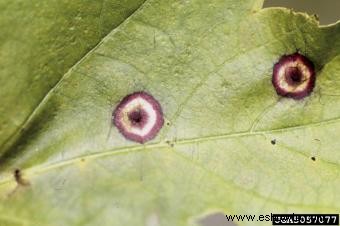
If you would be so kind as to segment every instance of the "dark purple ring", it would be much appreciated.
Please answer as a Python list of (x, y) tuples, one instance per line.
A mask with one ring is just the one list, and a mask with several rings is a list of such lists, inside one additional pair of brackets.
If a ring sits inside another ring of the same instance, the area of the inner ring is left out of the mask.
[[(134, 141), (140, 143), (144, 143), (156, 137), (156, 136), (162, 127), (164, 123), (163, 113), (161, 106), (157, 100), (152, 96), (145, 92), (141, 91), (130, 94), (123, 98), (116, 108), (113, 113), (113, 124), (117, 127), (119, 131), (126, 139)], [(141, 98), (147, 102), (152, 106), (152, 109), (155, 113), (156, 117), (155, 122), (149, 132), (143, 135), (138, 134), (131, 132), (127, 126), (133, 127), (137, 129), (142, 129), (147, 124), (150, 117), (145, 109), (140, 105), (132, 111), (127, 112), (125, 108), (130, 102), (138, 98)], [(128, 124), (124, 123), (124, 119), (128, 119)]]
[[(298, 53), (294, 53), (294, 54), (282, 56), (278, 62), (274, 66), (273, 70), (272, 83), (278, 95), (295, 99), (302, 99), (307, 96), (311, 94), (315, 86), (316, 75), (315, 74), (314, 64), (306, 57)], [(280, 70), (284, 69), (285, 76), (280, 75)], [(297, 64), (297, 66), (293, 68), (289, 66), (292, 63)], [(304, 67), (308, 70), (302, 70), (301, 67)], [(286, 87), (282, 86), (282, 82), (283, 82)], [(301, 87), (305, 87), (302, 90)]]

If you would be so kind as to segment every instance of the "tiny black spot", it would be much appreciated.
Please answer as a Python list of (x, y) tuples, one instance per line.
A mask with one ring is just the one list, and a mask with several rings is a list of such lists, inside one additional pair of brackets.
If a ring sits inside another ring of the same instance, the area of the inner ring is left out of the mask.
[(166, 142), (170, 147), (174, 147), (174, 143), (168, 140)]
[(15, 169), (14, 174), (15, 179), (18, 180), (18, 178), (21, 178), (21, 173), (20, 169)]
[(311, 159), (312, 161), (316, 161), (316, 157), (312, 156)]
[(169, 122), (167, 122), (166, 125), (169, 126), (172, 124)]
[(23, 180), (22, 174), (20, 169), (15, 169), (14, 174), (15, 181), (16, 181), (18, 185), (26, 186), (30, 185), (29, 181), (28, 181), (24, 179)]
[(274, 140), (271, 140), (271, 144), (274, 145), (276, 144), (276, 139), (272, 139)]

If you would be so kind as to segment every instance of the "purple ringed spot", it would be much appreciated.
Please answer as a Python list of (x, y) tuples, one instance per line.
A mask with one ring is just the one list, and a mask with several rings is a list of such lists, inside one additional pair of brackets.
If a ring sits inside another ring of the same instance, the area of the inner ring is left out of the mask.
[(316, 77), (315, 75), (314, 64), (306, 57), (298, 53), (294, 53), (294, 54), (282, 56), (280, 60), (275, 64), (273, 70), (272, 83), (278, 95), (295, 99), (301, 99), (309, 95), (313, 91), (315, 84)]
[(113, 113), (113, 120), (114, 124), (120, 132), (126, 139), (141, 143), (144, 143), (154, 138), (162, 127), (164, 123), (163, 115), (161, 107), (158, 101), (154, 97), (149, 94), (145, 92), (135, 92), (123, 98), (116, 108)]

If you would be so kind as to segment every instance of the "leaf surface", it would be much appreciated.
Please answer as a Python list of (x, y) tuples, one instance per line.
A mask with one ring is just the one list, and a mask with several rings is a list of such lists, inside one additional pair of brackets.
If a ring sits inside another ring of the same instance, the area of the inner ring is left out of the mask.
[(0, 2), (0, 79), (2, 86), (0, 90), (0, 150), (4, 149), (23, 128), (24, 123), (29, 121), (34, 111), (51, 88), (55, 86), (62, 76), (86, 54), (97, 45), (104, 36), (128, 17), (142, 4), (145, 0), (106, 0), (87, 2), (77, 0), (71, 1), (63, 0), (59, 1), (21, 0), (15, 1), (5, 0)]
[[(262, 0), (217, 0), (212, 3), (203, 0), (185, 1), (168, 1), (148, 0), (137, 12), (105, 38), (100, 45), (69, 71), (40, 104), (13, 143), (2, 151), (1, 164), (0, 193), (3, 197), (0, 206), (0, 221), (13, 225), (195, 225), (206, 214), (213, 212), (238, 214), (303, 213), (337, 213), (340, 208), (340, 167), (340, 140), (336, 138), (340, 130), (340, 72), (340, 23), (321, 28), (313, 17), (281, 8), (261, 9)], [(152, 94), (162, 105), (166, 122), (157, 138), (143, 145), (126, 140), (111, 123), (112, 112), (122, 98), (128, 94), (142, 90)], [(282, 55), (293, 53), (298, 50), (315, 63), (317, 74), (316, 86), (311, 96), (299, 101), (278, 97), (271, 83), (272, 67)], [(23, 177), (30, 182), (30, 186), (18, 186), (12, 175), (15, 168), (22, 169)], [(264, 222), (244, 222), (237, 225), (264, 225)]]

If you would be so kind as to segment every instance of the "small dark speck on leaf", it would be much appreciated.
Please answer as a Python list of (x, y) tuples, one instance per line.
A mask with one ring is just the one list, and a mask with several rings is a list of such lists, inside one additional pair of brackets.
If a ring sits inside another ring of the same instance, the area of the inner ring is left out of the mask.
[(14, 174), (15, 179), (18, 180), (20, 177), (21, 179), (21, 173), (20, 169), (15, 169)]
[(15, 181), (16, 181), (18, 185), (27, 186), (31, 185), (30, 184), (29, 181), (28, 181), (24, 179), (23, 179), (21, 170), (19, 169), (15, 169), (14, 174)]
[(271, 144), (274, 145), (276, 144), (276, 139), (272, 139), (274, 140), (271, 140)]
[(311, 159), (312, 161), (316, 161), (316, 157), (312, 156)]
[(174, 147), (174, 143), (168, 140), (166, 142), (170, 147)]

